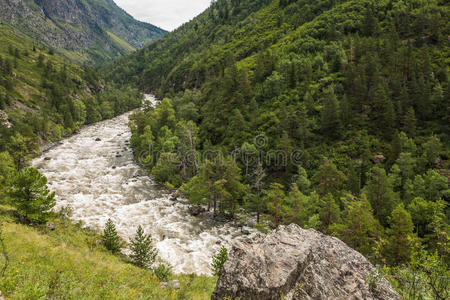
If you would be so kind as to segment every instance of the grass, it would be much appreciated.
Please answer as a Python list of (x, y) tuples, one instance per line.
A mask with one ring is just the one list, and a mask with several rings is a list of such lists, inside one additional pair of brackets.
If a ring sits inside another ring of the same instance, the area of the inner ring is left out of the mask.
[[(159, 280), (147, 270), (138, 268), (128, 263), (124, 259), (109, 253), (98, 242), (101, 238), (91, 231), (69, 221), (63, 218), (56, 218), (51, 221), (57, 228), (53, 231), (44, 226), (36, 228), (19, 224), (7, 213), (6, 208), (0, 208), (0, 215), (4, 241), (9, 259), (9, 265), (3, 277), (0, 278), (0, 289), (5, 299), (181, 299), (209, 299), (215, 286), (216, 278), (203, 276), (189, 275), (173, 275), (171, 279), (180, 280), (181, 290), (170, 290), (159, 287)], [(4, 255), (0, 255), (0, 269), (5, 261)]]
[(119, 37), (113, 33), (109, 31), (107, 31), (108, 36), (113, 40), (115, 44), (119, 46), (121, 49), (128, 53), (135, 51), (136, 49), (127, 42)]
[[(26, 104), (30, 104), (28, 99), (32, 96), (45, 96), (45, 92), (42, 87), (42, 69), (37, 66), (38, 56), (42, 55), (46, 61), (51, 60), (54, 67), (58, 70), (67, 65), (67, 71), (70, 76), (76, 78), (80, 81), (81, 68), (71, 63), (65, 59), (56, 55), (50, 55), (46, 49), (41, 48), (28, 38), (17, 33), (8, 25), (0, 25), (0, 56), (13, 62), (17, 61), (17, 68), (13, 68), (14, 75), (14, 92), (9, 93), (15, 93), (14, 98)], [(20, 54), (20, 58), (16, 59), (9, 52), (9, 46), (19, 49)], [(23, 55), (26, 50), (28, 52), (28, 56)], [(35, 45), (36, 52), (31, 51)]]

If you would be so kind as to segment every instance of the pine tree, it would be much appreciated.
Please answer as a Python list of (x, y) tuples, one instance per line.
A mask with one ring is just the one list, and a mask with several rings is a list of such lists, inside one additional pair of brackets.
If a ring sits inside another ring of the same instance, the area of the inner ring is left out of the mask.
[(307, 209), (308, 203), (308, 197), (302, 194), (297, 185), (293, 183), (291, 189), (287, 197), (286, 201), (288, 205), (283, 207), (283, 214), (285, 219), (289, 222), (295, 223), (301, 226), (305, 226), (308, 220), (309, 214)]
[(262, 196), (262, 190), (264, 186), (264, 178), (267, 176), (265, 170), (264, 170), (261, 162), (258, 162), (258, 164), (251, 176), (251, 186), (254, 191), (250, 196), (250, 200), (246, 203), (252, 210), (256, 211), (257, 215), (257, 223), (261, 222), (260, 221), (260, 216), (263, 209), (264, 203), (264, 199)]
[(339, 113), (339, 104), (334, 93), (333, 89), (330, 89), (327, 94), (322, 112), (321, 120), (322, 124), (321, 128), (324, 135), (328, 136), (331, 138), (338, 138), (340, 135), (341, 125)]
[(323, 164), (312, 178), (312, 180), (317, 186), (316, 190), (319, 195), (323, 196), (331, 192), (335, 196), (337, 196), (339, 191), (343, 188), (344, 181), (346, 180), (346, 176), (342, 172), (338, 170), (335, 164), (328, 159), (326, 157)]
[(102, 238), (104, 246), (110, 251), (113, 253), (117, 253), (120, 252), (121, 246), (120, 238), (119, 237), (114, 224), (111, 219), (108, 219), (105, 225), (105, 226)]
[(329, 226), (340, 221), (340, 209), (333, 196), (330, 192), (328, 194), (320, 199), (319, 206), (319, 215), (321, 223), (323, 227), (323, 230), (328, 230)]
[(364, 192), (375, 211), (375, 216), (383, 225), (387, 225), (387, 220), (397, 201), (396, 194), (393, 192), (392, 185), (384, 169), (377, 167), (373, 167), (370, 173), (369, 181), (364, 189)]
[(142, 268), (147, 268), (151, 267), (154, 263), (158, 252), (156, 248), (153, 248), (151, 235), (145, 235), (143, 228), (139, 224), (135, 237), (130, 241), (131, 247), (130, 246), (132, 252), (130, 256), (132, 262), (135, 265)]
[(286, 199), (286, 198), (283, 185), (276, 183), (272, 183), (269, 190), (264, 191), (265, 195), (265, 202), (267, 203), (269, 211), (271, 211), (273, 215), (274, 213), (274, 219), (275, 225), (277, 228), (280, 223), (280, 213), (282, 206), (282, 205)]
[(395, 265), (399, 265), (409, 262), (413, 249), (415, 237), (413, 233), (414, 227), (411, 216), (406, 210), (402, 203), (393, 210), (389, 220), (390, 227), (388, 230), (388, 241), (384, 248), (384, 254), (390, 264)]
[(38, 169), (30, 168), (26, 168), (19, 172), (12, 185), (9, 195), (13, 204), (17, 209), (20, 215), (26, 219), (27, 221), (39, 223), (45, 223), (52, 214), (51, 210), (55, 204), (55, 194), (50, 192), (47, 186), (47, 178), (39, 173)]
[(412, 107), (410, 107), (407, 111), (404, 117), (403, 124), (404, 124), (403, 127), (405, 131), (408, 135), (410, 137), (414, 137), (416, 133), (416, 126), (417, 120), (415, 114), (414, 108)]
[(380, 84), (375, 91), (372, 109), (370, 114), (374, 129), (377, 134), (381, 133), (382, 137), (386, 139), (390, 140), (392, 139), (395, 127), (395, 115), (394, 106), (392, 102), (388, 97), (386, 91), (386, 87)]
[(214, 276), (220, 276), (224, 265), (228, 258), (228, 252), (227, 248), (223, 247), (222, 247), (218, 253), (214, 256), (213, 255), (211, 266), (212, 267)]
[(295, 182), (299, 190), (304, 194), (306, 194), (308, 191), (311, 185), (311, 183), (309, 179), (308, 180), (308, 175), (306, 171), (302, 166), (298, 166), (297, 176), (296, 174), (295, 178), (294, 176)]
[(337, 231), (339, 237), (347, 244), (367, 257), (373, 257), (382, 232), (379, 222), (374, 218), (372, 208), (367, 199), (363, 195), (362, 199), (355, 199), (351, 196), (346, 196), (346, 203), (345, 220), (341, 226), (335, 226), (333, 231)]

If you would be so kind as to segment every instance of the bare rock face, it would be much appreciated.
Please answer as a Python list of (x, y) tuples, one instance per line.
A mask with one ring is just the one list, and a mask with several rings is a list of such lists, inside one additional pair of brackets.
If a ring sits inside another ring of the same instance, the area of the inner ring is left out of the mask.
[(386, 279), (377, 277), (375, 267), (361, 254), (349, 247), (339, 239), (324, 235), (312, 229), (305, 230), (296, 225), (281, 226), (274, 232), (265, 236), (260, 236), (250, 243), (236, 242), (233, 246), (211, 299), (244, 299), (248, 300), (295, 299), (340, 299), (344, 300), (357, 299), (400, 299), (398, 295), (392, 288)]

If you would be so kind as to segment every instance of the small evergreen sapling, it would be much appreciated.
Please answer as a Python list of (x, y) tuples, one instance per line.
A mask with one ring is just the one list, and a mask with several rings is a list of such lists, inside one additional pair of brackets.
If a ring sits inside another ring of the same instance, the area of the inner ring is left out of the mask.
[(114, 224), (111, 219), (108, 219), (108, 220), (105, 225), (104, 232), (102, 237), (103, 243), (106, 248), (107, 249), (113, 253), (117, 253), (120, 251), (121, 247), (120, 239), (117, 233), (116, 228)]
[(228, 258), (228, 252), (227, 248), (223, 247), (222, 247), (218, 253), (214, 257), (213, 255), (211, 266), (212, 267), (214, 276), (220, 276), (222, 272), (222, 269), (224, 265)]
[(159, 267), (154, 268), (153, 272), (160, 281), (167, 282), (170, 278), (172, 275), (172, 268), (170, 265), (162, 264), (161, 264), (157, 266)]
[(154, 264), (157, 254), (157, 249), (153, 247), (151, 235), (146, 235), (142, 227), (139, 226), (136, 233), (135, 237), (131, 241), (131, 248), (130, 246), (132, 252), (130, 256), (131, 260), (133, 264), (139, 267), (144, 268), (150, 267)]

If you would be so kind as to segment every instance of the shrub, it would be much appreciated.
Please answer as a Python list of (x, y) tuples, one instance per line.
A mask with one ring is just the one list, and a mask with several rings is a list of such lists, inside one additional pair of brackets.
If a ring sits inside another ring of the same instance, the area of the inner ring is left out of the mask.
[(216, 276), (220, 276), (224, 265), (228, 258), (228, 252), (227, 248), (223, 247), (222, 247), (218, 253), (212, 258), (212, 262), (211, 266), (213, 270), (213, 274)]
[(153, 272), (158, 279), (165, 282), (169, 280), (169, 279), (172, 275), (172, 267), (169, 265), (163, 264), (159, 264), (153, 271)]

